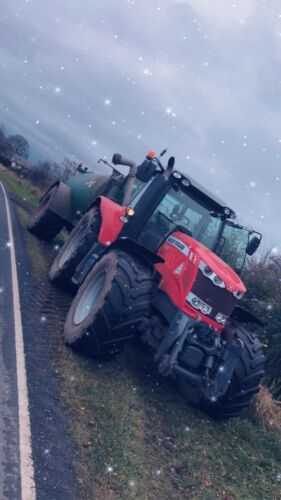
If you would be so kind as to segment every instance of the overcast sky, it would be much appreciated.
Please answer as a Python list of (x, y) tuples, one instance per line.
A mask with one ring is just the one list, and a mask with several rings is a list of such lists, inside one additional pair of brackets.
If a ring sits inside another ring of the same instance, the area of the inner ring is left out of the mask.
[(281, 0), (142, 0), (1, 0), (0, 33), (0, 122), (5, 123), (9, 132), (23, 133), (29, 141), (35, 157), (59, 160), (70, 154), (93, 165), (99, 156), (109, 156), (118, 151), (140, 161), (148, 149), (160, 150), (167, 146), (176, 157), (177, 167), (190, 174), (226, 200), (247, 222), (264, 233), (264, 247), (281, 247), (280, 217), (281, 213), (281, 112)]

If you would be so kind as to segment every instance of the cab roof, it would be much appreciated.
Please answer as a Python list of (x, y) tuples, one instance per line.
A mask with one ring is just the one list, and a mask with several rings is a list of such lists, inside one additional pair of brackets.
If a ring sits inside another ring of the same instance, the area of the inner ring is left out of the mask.
[(176, 173), (181, 175), (181, 177), (189, 182), (191, 188), (196, 196), (204, 197), (208, 204), (213, 205), (214, 209), (219, 212), (225, 213), (229, 218), (235, 219), (236, 215), (235, 211), (229, 207), (227, 203), (226, 203), (216, 195), (212, 193), (192, 177), (181, 172), (177, 170), (175, 170), (172, 175)]

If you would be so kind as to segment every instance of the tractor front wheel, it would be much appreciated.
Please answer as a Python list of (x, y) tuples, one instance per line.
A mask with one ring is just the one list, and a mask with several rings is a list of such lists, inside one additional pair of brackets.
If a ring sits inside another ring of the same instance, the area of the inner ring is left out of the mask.
[(98, 207), (95, 207), (91, 209), (82, 217), (73, 230), (65, 243), (59, 251), (52, 264), (49, 273), (49, 277), (50, 281), (56, 284), (65, 286), (71, 284), (71, 280), (76, 268), (97, 240), (101, 221)]
[(46, 192), (42, 197), (40, 201), (39, 205), (35, 211), (28, 225), (28, 229), (31, 233), (35, 235), (40, 239), (48, 241), (52, 240), (61, 230), (64, 226), (64, 222), (63, 219), (53, 212), (50, 208), (53, 199), (56, 195), (57, 190), (58, 186), (55, 185)]
[(66, 343), (74, 348), (93, 356), (113, 354), (121, 349), (124, 342), (134, 336), (143, 317), (148, 315), (150, 310), (153, 291), (153, 269), (146, 266), (133, 256), (122, 251), (112, 250), (100, 259), (95, 265), (79, 289), (73, 301), (66, 319), (64, 334)]
[[(264, 357), (261, 343), (258, 338), (243, 327), (236, 326), (234, 336), (235, 342), (238, 348), (238, 361), (228, 389), (225, 395), (212, 402), (203, 397), (199, 397), (195, 404), (212, 417), (218, 419), (224, 419), (239, 416), (242, 411), (249, 407), (252, 400), (255, 395), (259, 390), (260, 384), (264, 374)], [(181, 392), (190, 403), (190, 389), (183, 378), (179, 377), (178, 381)], [(181, 357), (184, 360), (184, 351)]]

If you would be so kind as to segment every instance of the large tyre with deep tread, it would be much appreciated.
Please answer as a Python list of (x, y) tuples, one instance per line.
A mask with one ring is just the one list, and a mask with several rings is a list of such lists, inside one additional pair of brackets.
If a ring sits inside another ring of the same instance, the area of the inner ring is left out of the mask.
[(138, 326), (145, 316), (149, 315), (154, 288), (154, 271), (135, 257), (120, 250), (112, 250), (100, 259), (93, 268), (79, 289), (77, 294), (73, 301), (66, 319), (64, 333), (66, 343), (74, 348), (95, 356), (113, 353), (121, 347), (124, 342), (136, 334), (138, 330)]
[(65, 243), (59, 251), (52, 264), (49, 273), (49, 279), (54, 283), (62, 286), (71, 285), (71, 279), (78, 265), (88, 252), (96, 241), (97, 241), (101, 222), (100, 214), (98, 207), (93, 207), (82, 217), (73, 230)]
[[(239, 349), (239, 360), (227, 392), (224, 396), (213, 402), (208, 401), (203, 398), (199, 399), (196, 405), (212, 417), (218, 419), (225, 419), (238, 416), (249, 407), (254, 396), (258, 393), (264, 373), (264, 365), (265, 359), (262, 348), (262, 345), (257, 336), (249, 332), (243, 326), (236, 326), (234, 340)], [(188, 391), (183, 380), (178, 379), (179, 386), (183, 395), (187, 394), (188, 400)]]
[[(202, 410), (214, 418), (219, 419), (224, 419), (239, 416), (243, 410), (249, 407), (254, 396), (258, 393), (261, 381), (264, 374), (264, 365), (265, 359), (262, 348), (262, 344), (256, 336), (249, 332), (243, 327), (239, 325), (235, 327), (234, 340), (239, 349), (239, 361), (227, 392), (223, 397), (211, 403), (200, 394), (197, 388), (187, 384), (184, 377), (177, 375), (176, 380), (181, 393), (188, 403)], [(166, 326), (160, 317), (154, 315), (147, 326), (143, 325), (142, 340), (151, 347), (153, 351), (157, 350), (162, 339), (165, 334)], [(185, 357), (183, 350), (189, 346), (186, 344), (179, 356), (178, 361), (179, 365), (189, 370), (189, 366), (184, 364)]]
[(53, 198), (56, 194), (58, 186), (56, 184), (46, 192), (41, 199), (39, 205), (33, 214), (30, 221), (28, 225), (28, 229), (31, 233), (35, 235), (40, 239), (47, 241), (52, 240), (61, 230), (65, 224), (63, 219), (53, 212), (50, 208), (51, 203)]

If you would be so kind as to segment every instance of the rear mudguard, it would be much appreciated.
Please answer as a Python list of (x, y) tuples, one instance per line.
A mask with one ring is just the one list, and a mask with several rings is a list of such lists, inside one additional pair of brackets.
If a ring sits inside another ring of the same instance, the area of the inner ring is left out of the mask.
[(80, 286), (90, 271), (99, 259), (107, 252), (111, 250), (117, 250), (119, 249), (134, 255), (145, 262), (146, 265), (154, 266), (157, 263), (162, 262), (162, 258), (138, 244), (139, 243), (126, 237), (118, 239), (113, 245), (109, 247), (101, 244), (99, 242), (94, 245), (80, 263), (77, 267), (71, 281), (77, 286)]
[(122, 206), (108, 198), (101, 196), (98, 200), (99, 207), (100, 211), (101, 221), (101, 225), (98, 238), (99, 243), (104, 246), (109, 246), (113, 244), (118, 238), (127, 220), (126, 217), (127, 207)]
[(98, 241), (100, 245), (106, 247), (121, 248), (137, 256), (146, 262), (151, 264), (164, 263), (164, 259), (160, 256), (150, 251), (138, 243), (138, 242), (127, 237), (120, 237), (121, 233), (129, 218), (127, 214), (127, 207), (123, 206), (104, 196), (100, 196), (97, 201), (99, 208), (101, 219), (101, 225), (98, 237)]
[(114, 248), (118, 248), (124, 250), (124, 251), (134, 255), (141, 260), (143, 260), (145, 264), (154, 266), (155, 264), (164, 262), (163, 258), (157, 254), (154, 253), (141, 245), (136, 241), (127, 237), (121, 237), (114, 246)]
[(93, 205), (99, 206), (101, 221), (101, 225), (98, 237), (98, 241), (93, 246), (77, 267), (73, 276), (72, 280), (74, 284), (80, 286), (83, 281), (97, 261), (109, 250), (114, 249), (121, 249), (127, 252), (135, 255), (142, 260), (148, 265), (153, 265), (164, 262), (163, 258), (145, 248), (136, 241), (126, 237), (119, 237), (127, 221), (127, 208), (122, 206), (108, 198), (100, 196)]

